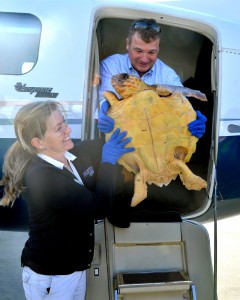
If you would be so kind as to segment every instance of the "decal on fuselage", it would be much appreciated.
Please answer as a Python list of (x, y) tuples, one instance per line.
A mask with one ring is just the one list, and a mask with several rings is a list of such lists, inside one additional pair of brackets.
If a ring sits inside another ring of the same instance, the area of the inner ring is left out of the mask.
[(45, 97), (51, 98), (55, 98), (57, 97), (59, 93), (54, 93), (52, 92), (53, 88), (45, 87), (27, 87), (26, 84), (22, 84), (21, 82), (17, 82), (15, 86), (15, 90), (18, 92), (26, 92), (31, 94), (36, 93), (35, 97), (42, 97), (47, 98)]

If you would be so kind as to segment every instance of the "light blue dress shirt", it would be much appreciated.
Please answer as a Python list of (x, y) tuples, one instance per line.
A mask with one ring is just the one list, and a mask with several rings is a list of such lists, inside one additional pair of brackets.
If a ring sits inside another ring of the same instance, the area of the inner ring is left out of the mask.
[[(100, 79), (99, 94), (99, 98), (100, 102), (105, 100), (102, 94), (105, 91), (112, 91), (119, 97), (116, 92), (113, 88), (111, 84), (111, 80), (112, 76), (121, 73), (127, 73), (135, 76), (140, 77), (136, 70), (132, 66), (129, 57), (128, 53), (124, 54), (115, 54), (108, 57), (101, 62), (100, 69)], [(159, 59), (157, 59), (154, 65), (148, 72), (144, 74), (141, 78), (145, 83), (149, 85), (158, 84), (166, 84), (173, 85), (182, 86), (180, 78), (174, 70), (164, 63)]]

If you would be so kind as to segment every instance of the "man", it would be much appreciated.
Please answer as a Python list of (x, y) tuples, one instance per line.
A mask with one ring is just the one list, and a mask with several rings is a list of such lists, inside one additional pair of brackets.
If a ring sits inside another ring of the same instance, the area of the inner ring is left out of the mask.
[[(100, 82), (99, 91), (100, 109), (98, 117), (98, 128), (104, 133), (110, 132), (114, 126), (114, 121), (106, 115), (109, 105), (102, 95), (104, 91), (112, 91), (116, 93), (111, 84), (111, 80), (112, 76), (121, 73), (127, 73), (141, 78), (146, 83), (150, 85), (157, 84), (167, 84), (171, 85), (182, 86), (181, 80), (174, 70), (164, 63), (158, 57), (160, 42), (160, 37), (161, 29), (154, 19), (140, 19), (135, 21), (131, 24), (126, 42), (126, 48), (129, 53), (123, 54), (115, 54), (106, 58), (101, 62), (100, 69)], [(199, 138), (205, 133), (205, 123), (207, 119), (197, 110), (197, 119), (189, 124), (189, 129), (193, 135)]]
[[(115, 54), (108, 57), (101, 62), (100, 75), (100, 87), (99, 91), (100, 105), (100, 110), (98, 116), (98, 127), (102, 133), (107, 133), (113, 130), (114, 126), (114, 120), (106, 115), (109, 105), (102, 95), (104, 91), (112, 91), (116, 93), (111, 84), (111, 80), (112, 76), (120, 73), (127, 73), (139, 77), (146, 83), (150, 85), (157, 84), (167, 84), (171, 85), (182, 86), (181, 80), (174, 70), (168, 66), (158, 58), (161, 28), (154, 19), (140, 19), (135, 21), (131, 24), (126, 42), (127, 54)], [(112, 213), (108, 216), (108, 220), (114, 225), (120, 227), (130, 227), (130, 221), (137, 220), (137, 221), (148, 220), (163, 220), (179, 221), (180, 219), (178, 210), (181, 211), (181, 203), (178, 208), (179, 199), (187, 199), (190, 196), (185, 194), (190, 192), (183, 188), (181, 183), (179, 184), (177, 178), (169, 186), (160, 188), (153, 184), (148, 186), (148, 194), (147, 201), (143, 201), (135, 207), (130, 208), (131, 199), (133, 194), (134, 186), (134, 176), (129, 173), (125, 179), (124, 190), (125, 194), (124, 201), (115, 201), (115, 205), (112, 208)], [(198, 119), (188, 124), (189, 131), (198, 138), (202, 137), (205, 131), (205, 123), (207, 119), (198, 111), (196, 111)], [(177, 191), (178, 199), (173, 199), (173, 191)]]
[(111, 84), (111, 76), (121, 73), (127, 73), (141, 78), (146, 83), (150, 85), (155, 84), (166, 84), (182, 86), (179, 76), (175, 72), (175, 71), (161, 61), (158, 57), (160, 42), (160, 37), (161, 29), (154, 19), (140, 19), (131, 24), (126, 42), (126, 48), (129, 53), (123, 54), (115, 54), (108, 57), (101, 62), (100, 75), (100, 91), (99, 89), (100, 102), (104, 101), (102, 94), (105, 90), (110, 90), (115, 92)]

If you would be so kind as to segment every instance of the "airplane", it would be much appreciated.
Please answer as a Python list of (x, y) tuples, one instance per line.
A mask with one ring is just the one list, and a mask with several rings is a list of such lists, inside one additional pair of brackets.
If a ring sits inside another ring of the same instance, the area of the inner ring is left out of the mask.
[[(125, 42), (129, 25), (135, 18), (153, 18), (161, 25), (162, 33), (159, 57), (178, 73), (184, 86), (199, 90), (207, 95), (208, 102), (204, 103), (188, 98), (195, 110), (199, 109), (207, 118), (206, 134), (198, 141), (197, 149), (188, 166), (208, 182), (207, 189), (199, 191), (187, 191), (177, 179), (166, 187), (159, 188), (157, 194), (153, 195), (156, 205), (131, 215), (131, 224), (129, 228), (114, 227), (108, 220), (97, 220), (95, 227), (95, 256), (91, 267), (88, 271), (88, 283), (86, 300), (148, 299), (191, 299), (205, 300), (217, 299), (216, 261), (212, 262), (208, 234), (201, 222), (240, 214), (240, 178), (238, 154), (240, 129), (240, 105), (237, 100), (237, 96), (240, 80), (238, 75), (240, 64), (240, 41), (238, 37), (240, 22), (236, 1), (196, 1), (184, 0), (180, 1), (142, 0), (90, 0), (86, 1), (44, 0), (13, 0), (0, 2), (0, 47), (1, 51), (0, 72), (0, 161), (1, 167), (5, 152), (15, 140), (13, 125), (14, 117), (19, 108), (30, 102), (51, 99), (61, 102), (68, 111), (68, 122), (72, 129), (72, 139), (77, 140), (93, 139), (99, 136), (95, 115), (98, 108), (98, 85), (95, 79), (99, 72), (99, 61), (114, 53), (126, 53)], [(27, 230), (28, 222), (27, 207), (20, 197), (12, 208), (0, 207), (0, 230)], [(176, 214), (181, 219), (176, 221)]]

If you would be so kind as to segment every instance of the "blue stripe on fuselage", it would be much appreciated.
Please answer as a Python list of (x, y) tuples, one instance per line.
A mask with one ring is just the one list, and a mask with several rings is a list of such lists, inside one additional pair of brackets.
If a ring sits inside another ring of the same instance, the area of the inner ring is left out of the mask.
[(219, 140), (218, 152), (217, 167), (217, 173), (218, 191), (220, 192), (221, 196), (219, 196), (225, 200), (230, 199), (240, 198), (240, 136), (233, 136), (229, 137), (220, 137)]

